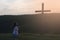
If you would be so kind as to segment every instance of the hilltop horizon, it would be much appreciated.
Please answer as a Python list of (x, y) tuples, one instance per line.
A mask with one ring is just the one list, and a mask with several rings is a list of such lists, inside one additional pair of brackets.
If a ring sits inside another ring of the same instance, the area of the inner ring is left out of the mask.
[[(32, 13), (34, 14), (30, 13), (32, 14), (3, 14), (1, 15), (0, 13), (0, 16), (9, 15), (38, 15), (42, 13)], [(43, 13), (46, 14), (60, 14), (60, 13)]]

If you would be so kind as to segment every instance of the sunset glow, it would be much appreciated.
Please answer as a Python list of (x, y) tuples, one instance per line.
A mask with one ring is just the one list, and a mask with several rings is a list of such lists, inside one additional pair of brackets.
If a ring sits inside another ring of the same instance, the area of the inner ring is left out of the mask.
[(60, 13), (60, 0), (0, 0), (0, 14), (33, 14), (35, 10), (41, 10), (41, 3), (44, 2), (45, 6), (45, 8), (44, 9), (48, 10), (46, 9), (51, 10), (52, 13)]

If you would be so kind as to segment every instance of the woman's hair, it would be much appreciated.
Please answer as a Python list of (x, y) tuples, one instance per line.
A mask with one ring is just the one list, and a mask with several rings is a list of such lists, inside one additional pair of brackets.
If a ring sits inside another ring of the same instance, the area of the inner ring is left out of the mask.
[(15, 26), (19, 26), (17, 22), (16, 22), (12, 25)]
[(12, 27), (14, 28), (16, 25), (16, 23), (14, 23)]
[(16, 23), (14, 23), (14, 26), (16, 26)]

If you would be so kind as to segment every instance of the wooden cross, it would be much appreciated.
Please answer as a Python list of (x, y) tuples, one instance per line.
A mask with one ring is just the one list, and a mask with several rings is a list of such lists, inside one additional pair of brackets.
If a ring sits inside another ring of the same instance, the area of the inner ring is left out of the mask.
[(44, 3), (42, 3), (42, 9), (41, 10), (37, 10), (34, 12), (42, 12), (43, 15), (44, 13), (45, 12), (50, 12), (52, 10), (44, 10)]

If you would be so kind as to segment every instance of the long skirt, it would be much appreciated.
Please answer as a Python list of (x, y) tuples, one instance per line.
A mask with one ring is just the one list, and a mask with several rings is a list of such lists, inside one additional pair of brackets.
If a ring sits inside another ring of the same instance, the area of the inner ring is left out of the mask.
[(14, 40), (18, 39), (18, 35), (14, 34), (13, 33), (13, 38)]

